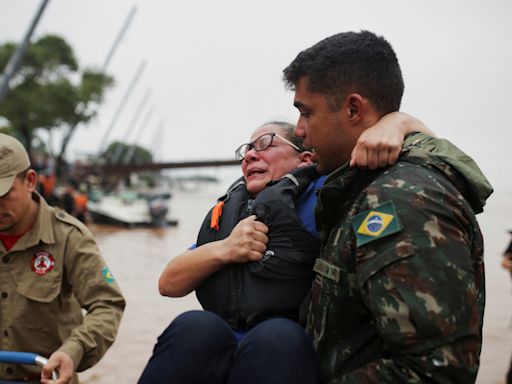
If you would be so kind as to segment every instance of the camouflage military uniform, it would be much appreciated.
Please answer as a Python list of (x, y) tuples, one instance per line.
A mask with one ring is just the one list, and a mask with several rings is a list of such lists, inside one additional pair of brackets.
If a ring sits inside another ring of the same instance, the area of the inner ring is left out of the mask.
[(313, 338), (321, 359), (324, 383), (472, 383), (477, 375), (482, 337), (482, 325), (485, 297), (482, 236), (474, 214), (481, 211), (486, 198), (492, 189), (474, 163), (454, 147), (450, 150), (459, 156), (448, 166), (442, 153), (438, 156), (413, 147), (403, 152), (398, 163), (384, 170), (363, 172), (343, 166), (328, 177), (320, 193), (316, 214), (323, 245), (321, 256), (315, 264), (316, 275), (312, 290), (307, 329)]
[[(33, 197), (39, 201), (39, 211), (33, 227), (19, 239), (8, 252), (0, 241), (0, 350), (8, 350), (34, 352), (47, 357), (56, 350), (64, 351), (71, 356), (78, 372), (88, 368), (100, 360), (115, 338), (125, 303), (120, 291), (98, 249), (89, 230), (76, 219), (62, 211), (49, 206), (37, 193)], [(36, 367), (7, 364), (0, 364), (0, 380), (32, 380), (40, 377), (40, 368)], [(75, 374), (73, 383), (79, 382)], [(84, 317), (82, 307), (87, 311)]]

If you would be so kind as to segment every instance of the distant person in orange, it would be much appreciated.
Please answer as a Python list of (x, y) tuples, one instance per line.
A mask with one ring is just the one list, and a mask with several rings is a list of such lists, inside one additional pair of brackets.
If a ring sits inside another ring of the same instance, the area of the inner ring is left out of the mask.
[(46, 173), (38, 175), (38, 181), (41, 187), (40, 190), (45, 200), (51, 205), (55, 205), (57, 201), (54, 192), (56, 184), (56, 177), (55, 173), (48, 173), (44, 172)]

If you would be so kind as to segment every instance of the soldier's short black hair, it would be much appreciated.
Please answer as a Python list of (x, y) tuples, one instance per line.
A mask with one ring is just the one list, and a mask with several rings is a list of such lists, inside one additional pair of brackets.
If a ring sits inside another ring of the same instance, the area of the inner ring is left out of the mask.
[(404, 88), (403, 80), (397, 57), (391, 45), (382, 37), (368, 31), (339, 33), (323, 40), (301, 52), (297, 56), (283, 72), (283, 79), (288, 89), (294, 90), (297, 83), (301, 78), (307, 78), (308, 91), (325, 94), (332, 109), (338, 110), (346, 96), (351, 93), (358, 93), (369, 100), (382, 115), (399, 109)]

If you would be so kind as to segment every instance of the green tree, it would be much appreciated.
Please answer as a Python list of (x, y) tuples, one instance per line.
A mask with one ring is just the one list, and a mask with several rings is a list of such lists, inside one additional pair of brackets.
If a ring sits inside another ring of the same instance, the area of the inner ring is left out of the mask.
[[(114, 141), (103, 151), (100, 157), (101, 161), (111, 165), (132, 164), (146, 164), (154, 162), (151, 152), (137, 145), (132, 145), (117, 141)], [(105, 190), (114, 190), (122, 181), (128, 187), (131, 183), (129, 176), (117, 174), (112, 174), (108, 177), (102, 177), (102, 185)], [(159, 177), (159, 173), (151, 172), (146, 172), (141, 174), (140, 175), (141, 179), (145, 180), (148, 185), (156, 185), (155, 179)]]
[(152, 154), (147, 150), (137, 145), (131, 145), (116, 141), (116, 142), (111, 143), (101, 156), (107, 163), (112, 164), (146, 164), (152, 162)]
[[(39, 128), (49, 130), (56, 129), (61, 130), (62, 141), (57, 157), (57, 170), (61, 169), (68, 144), (78, 124), (88, 122), (95, 116), (98, 105), (102, 102), (105, 90), (113, 84), (113, 79), (106, 74), (90, 69), (80, 70), (72, 49), (62, 37), (54, 35), (45, 35), (30, 45), (20, 67), (10, 82), (10, 90), (0, 107), (0, 114), (7, 122), (7, 128), (19, 138), (32, 156), (33, 142)], [(0, 46), (0, 68), (4, 68), (17, 45), (11, 43), (6, 43)]]

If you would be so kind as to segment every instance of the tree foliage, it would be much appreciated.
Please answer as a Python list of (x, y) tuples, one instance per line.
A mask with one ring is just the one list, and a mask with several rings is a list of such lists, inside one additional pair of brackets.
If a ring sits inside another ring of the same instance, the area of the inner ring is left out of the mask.
[[(38, 129), (56, 129), (61, 130), (62, 141), (58, 155), (58, 160), (62, 160), (69, 142), (76, 126), (80, 123), (85, 123), (89, 121), (95, 116), (98, 104), (102, 102), (105, 92), (113, 83), (113, 79), (106, 74), (99, 71), (87, 69), (81, 70), (71, 47), (62, 37), (55, 35), (47, 35), (40, 38), (29, 46), (21, 65), (10, 83), (10, 90), (0, 106), (0, 114), (7, 122), (6, 129), (18, 136), (28, 150), (31, 156), (34, 137)], [(16, 48), (15, 44), (8, 42), (0, 46), (0, 68), (4, 68)]]
[(110, 164), (146, 164), (152, 162), (152, 154), (147, 150), (137, 145), (131, 145), (116, 141), (116, 142), (111, 143), (101, 156), (103, 160)]

